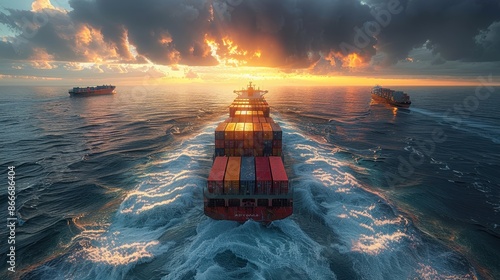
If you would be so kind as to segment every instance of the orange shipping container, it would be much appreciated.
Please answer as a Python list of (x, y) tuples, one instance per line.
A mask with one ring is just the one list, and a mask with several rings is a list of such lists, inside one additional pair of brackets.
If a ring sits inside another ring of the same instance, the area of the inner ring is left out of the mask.
[(244, 139), (252, 139), (253, 137), (253, 123), (245, 123), (244, 126)]
[(234, 131), (236, 124), (237, 123), (228, 123), (225, 129), (225, 140), (234, 140)]
[(234, 139), (237, 140), (244, 140), (244, 123), (237, 123), (235, 127), (234, 134)]
[(222, 123), (219, 124), (215, 130), (215, 140), (224, 140), (225, 130), (227, 123), (222, 122)]
[(263, 135), (263, 139), (266, 140), (272, 140), (273, 138), (272, 128), (270, 124), (268, 123), (262, 123)]
[(241, 158), (239, 157), (229, 157), (228, 160), (225, 174), (224, 179), (224, 193), (227, 194), (238, 194), (239, 192), (239, 180), (240, 176)]

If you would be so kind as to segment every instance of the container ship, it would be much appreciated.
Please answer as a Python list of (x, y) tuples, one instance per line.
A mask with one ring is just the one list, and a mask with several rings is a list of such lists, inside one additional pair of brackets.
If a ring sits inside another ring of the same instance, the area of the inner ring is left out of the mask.
[(87, 87), (75, 87), (69, 90), (68, 93), (72, 96), (94, 95), (101, 95), (114, 94), (116, 86), (110, 85), (101, 85), (103, 86)]
[(215, 145), (214, 159), (203, 194), (204, 198), (204, 212), (206, 216), (216, 220), (231, 220), (241, 222), (252, 220), (268, 224), (275, 220), (283, 219), (291, 215), (293, 211), (293, 194), (283, 162), (282, 143), (282, 129), (270, 116), (270, 108), (264, 97), (267, 91), (255, 88), (250, 81), (246, 89), (235, 91), (237, 96), (229, 107), (229, 118), (222, 122), (216, 127), (214, 135)]
[(390, 104), (391, 105), (399, 107), (408, 108), (411, 104), (411, 103), (409, 95), (401, 91), (397, 91), (386, 88), (383, 88), (377, 85), (372, 89), (371, 94), (373, 99), (379, 101), (385, 102)]

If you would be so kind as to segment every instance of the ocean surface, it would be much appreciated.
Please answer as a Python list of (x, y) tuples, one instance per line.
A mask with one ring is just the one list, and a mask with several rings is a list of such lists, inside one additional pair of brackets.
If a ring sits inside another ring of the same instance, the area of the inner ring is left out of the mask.
[(15, 166), (17, 227), (15, 239), (16, 273), (7, 272), (8, 228), (0, 226), (1, 279), (369, 279), (500, 279), (500, 88), (460, 87), (400, 87), (411, 95), (413, 103), (410, 109), (397, 109), (371, 101), (369, 87), (281, 87), (259, 84), (270, 91), (267, 95), (272, 117), (283, 127), (285, 163), (294, 191), (294, 215), (266, 226), (250, 221), (243, 223), (211, 220), (203, 215), (202, 189), (211, 166), (214, 146), (213, 135), (216, 125), (227, 117), (228, 107), (234, 98), (233, 87), (173, 86), (118, 87), (117, 95), (74, 98), (68, 96), (66, 87), (0, 87), (1, 220), (7, 220), (7, 166)]

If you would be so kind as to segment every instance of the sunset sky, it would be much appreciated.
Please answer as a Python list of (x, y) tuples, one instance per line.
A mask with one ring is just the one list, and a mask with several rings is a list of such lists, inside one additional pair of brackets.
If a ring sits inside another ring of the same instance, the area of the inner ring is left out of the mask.
[(175, 83), (219, 83), (249, 81), (267, 81), (279, 84), (363, 85), (477, 85), (479, 76), (493, 84), (500, 84), (500, 0), (494, 0), (270, 0), (51, 0), (21, 1), (0, 0), (0, 84), (85, 85), (108, 83), (120, 84)]

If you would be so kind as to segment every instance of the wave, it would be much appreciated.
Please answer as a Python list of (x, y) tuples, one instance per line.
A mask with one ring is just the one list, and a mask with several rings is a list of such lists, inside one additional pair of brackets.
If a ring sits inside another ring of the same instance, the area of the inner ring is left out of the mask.
[[(298, 133), (287, 133), (291, 136), (288, 144), (294, 151), (294, 172), (300, 179), (300, 183), (294, 184), (300, 201), (299, 209), (309, 212), (328, 227), (331, 233), (326, 235), (331, 237), (325, 244), (326, 250), (333, 251), (332, 255), (340, 254), (354, 266), (357, 274), (360, 278), (367, 277), (375, 279), (390, 279), (423, 278), (431, 271), (452, 277), (473, 278), (472, 267), (463, 265), (467, 261), (460, 255), (445, 248), (418, 231), (408, 219), (398, 212), (384, 199), (379, 195), (367, 191), (365, 186), (356, 179), (357, 173), (351, 169), (349, 161), (332, 156), (328, 147), (323, 147), (316, 142)], [(454, 257), (450, 262), (435, 256), (446, 254)], [(372, 172), (359, 167), (361, 173)], [(293, 130), (292, 126), (284, 126), (285, 130)]]
[[(30, 272), (25, 278), (78, 279), (103, 279), (132, 277), (174, 279), (316, 279), (363, 278), (380, 279), (431, 278), (438, 275), (450, 278), (473, 279), (475, 275), (472, 268), (461, 255), (446, 248), (417, 230), (409, 220), (399, 213), (379, 195), (367, 191), (350, 168), (348, 161), (331, 154), (331, 149), (307, 137), (290, 124), (276, 118), (287, 136), (286, 162), (295, 192), (295, 209), (292, 218), (274, 222), (267, 227), (252, 221), (241, 224), (229, 221), (215, 221), (203, 216), (201, 191), (211, 164), (210, 152), (206, 144), (212, 141), (215, 124), (205, 127), (202, 132), (165, 151), (151, 162), (138, 167), (135, 172), (140, 184), (129, 192), (108, 224), (77, 223), (82, 232), (72, 239), (68, 253)], [(370, 172), (360, 167), (359, 172)]]

